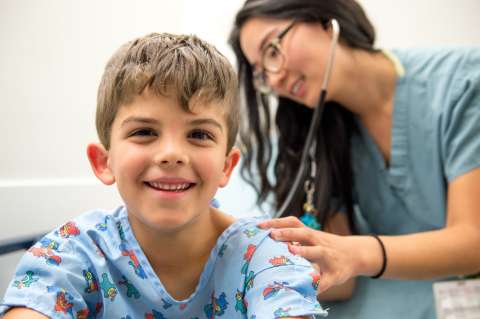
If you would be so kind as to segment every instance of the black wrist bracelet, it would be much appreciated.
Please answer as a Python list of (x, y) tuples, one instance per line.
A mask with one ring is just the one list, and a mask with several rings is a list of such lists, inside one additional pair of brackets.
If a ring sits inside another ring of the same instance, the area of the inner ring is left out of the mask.
[(379, 272), (375, 275), (370, 277), (370, 278), (375, 279), (377, 279), (381, 277), (384, 273), (386, 269), (387, 263), (387, 256), (385, 247), (381, 239), (376, 235), (370, 235), (377, 240), (380, 245), (382, 252), (383, 259), (382, 266)]

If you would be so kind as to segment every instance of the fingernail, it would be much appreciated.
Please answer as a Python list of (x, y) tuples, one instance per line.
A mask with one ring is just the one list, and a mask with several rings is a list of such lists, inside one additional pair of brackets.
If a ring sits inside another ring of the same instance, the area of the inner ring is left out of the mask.
[(294, 255), (298, 254), (299, 250), (299, 247), (295, 245), (290, 244), (289, 247), (289, 251), (294, 254), (296, 254)]
[(288, 249), (291, 254), (296, 255), (296, 251), (292, 248), (295, 246), (293, 243), (289, 242), (288, 245)]
[(272, 230), (270, 234), (273, 238), (278, 238), (280, 235), (280, 231), (276, 230)]
[(267, 222), (259, 222), (261, 223), (257, 223), (257, 227), (262, 228), (267, 228), (268, 224)]

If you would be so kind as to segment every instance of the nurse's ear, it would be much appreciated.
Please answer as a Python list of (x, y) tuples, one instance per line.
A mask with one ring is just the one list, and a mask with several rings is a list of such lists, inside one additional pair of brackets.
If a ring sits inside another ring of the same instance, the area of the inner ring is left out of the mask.
[(331, 39), (333, 36), (333, 24), (332, 20), (330, 20), (328, 21), (323, 23), (322, 21), (322, 26), (324, 30), (328, 33), (328, 34)]
[(106, 185), (111, 185), (115, 183), (115, 178), (109, 166), (109, 153), (102, 144), (98, 143), (92, 143), (87, 146), (87, 156), (94, 174), (100, 181)]

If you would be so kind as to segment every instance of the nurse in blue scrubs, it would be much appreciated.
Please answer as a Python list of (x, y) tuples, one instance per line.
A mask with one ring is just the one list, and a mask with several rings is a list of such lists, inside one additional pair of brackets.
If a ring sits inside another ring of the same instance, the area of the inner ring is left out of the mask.
[[(244, 146), (243, 174), (258, 192), (258, 202), (272, 199), (276, 210), (280, 207), (292, 186), (312, 113), (318, 102), (332, 37), (330, 20), (334, 18), (339, 22), (341, 31), (321, 125), (317, 135), (317, 151), (315, 155), (316, 179), (312, 181), (314, 198), (310, 201), (303, 191), (296, 194), (284, 217), (266, 222), (261, 227), (275, 228), (271, 235), (276, 239), (300, 243), (290, 249), (314, 262), (321, 271), (318, 300), (329, 300), (330, 318), (428, 318), (436, 318), (432, 287), (433, 282), (471, 274), (480, 271), (480, 48), (448, 47), (413, 49), (379, 50), (374, 47), (375, 32), (363, 10), (355, 0), (248, 0), (238, 12), (230, 38), (237, 60), (247, 119), (241, 139)], [(314, 216), (308, 228), (298, 219)], [(272, 118), (274, 104), (278, 109)]]

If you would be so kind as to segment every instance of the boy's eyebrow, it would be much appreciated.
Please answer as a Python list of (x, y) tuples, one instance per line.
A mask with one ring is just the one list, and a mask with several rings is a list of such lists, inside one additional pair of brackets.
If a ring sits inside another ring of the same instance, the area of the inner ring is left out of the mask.
[[(134, 122), (148, 124), (157, 124), (159, 123), (156, 119), (147, 117), (133, 116), (126, 118), (121, 124), (121, 128), (129, 123)], [(217, 127), (223, 132), (223, 128), (221, 124), (215, 120), (210, 118), (201, 118), (199, 119), (194, 119), (189, 122), (189, 123), (193, 125), (197, 125), (208, 124)]]
[(198, 119), (195, 119), (191, 121), (190, 120), (190, 124), (196, 125), (207, 124), (212, 125), (219, 128), (221, 132), (222, 131), (223, 133), (223, 128), (221, 124), (215, 120), (210, 118), (202, 118)]
[(148, 124), (157, 124), (158, 122), (156, 119), (147, 117), (132, 116), (127, 118), (121, 123), (121, 127), (122, 127), (129, 123), (134, 122), (138, 122)]

